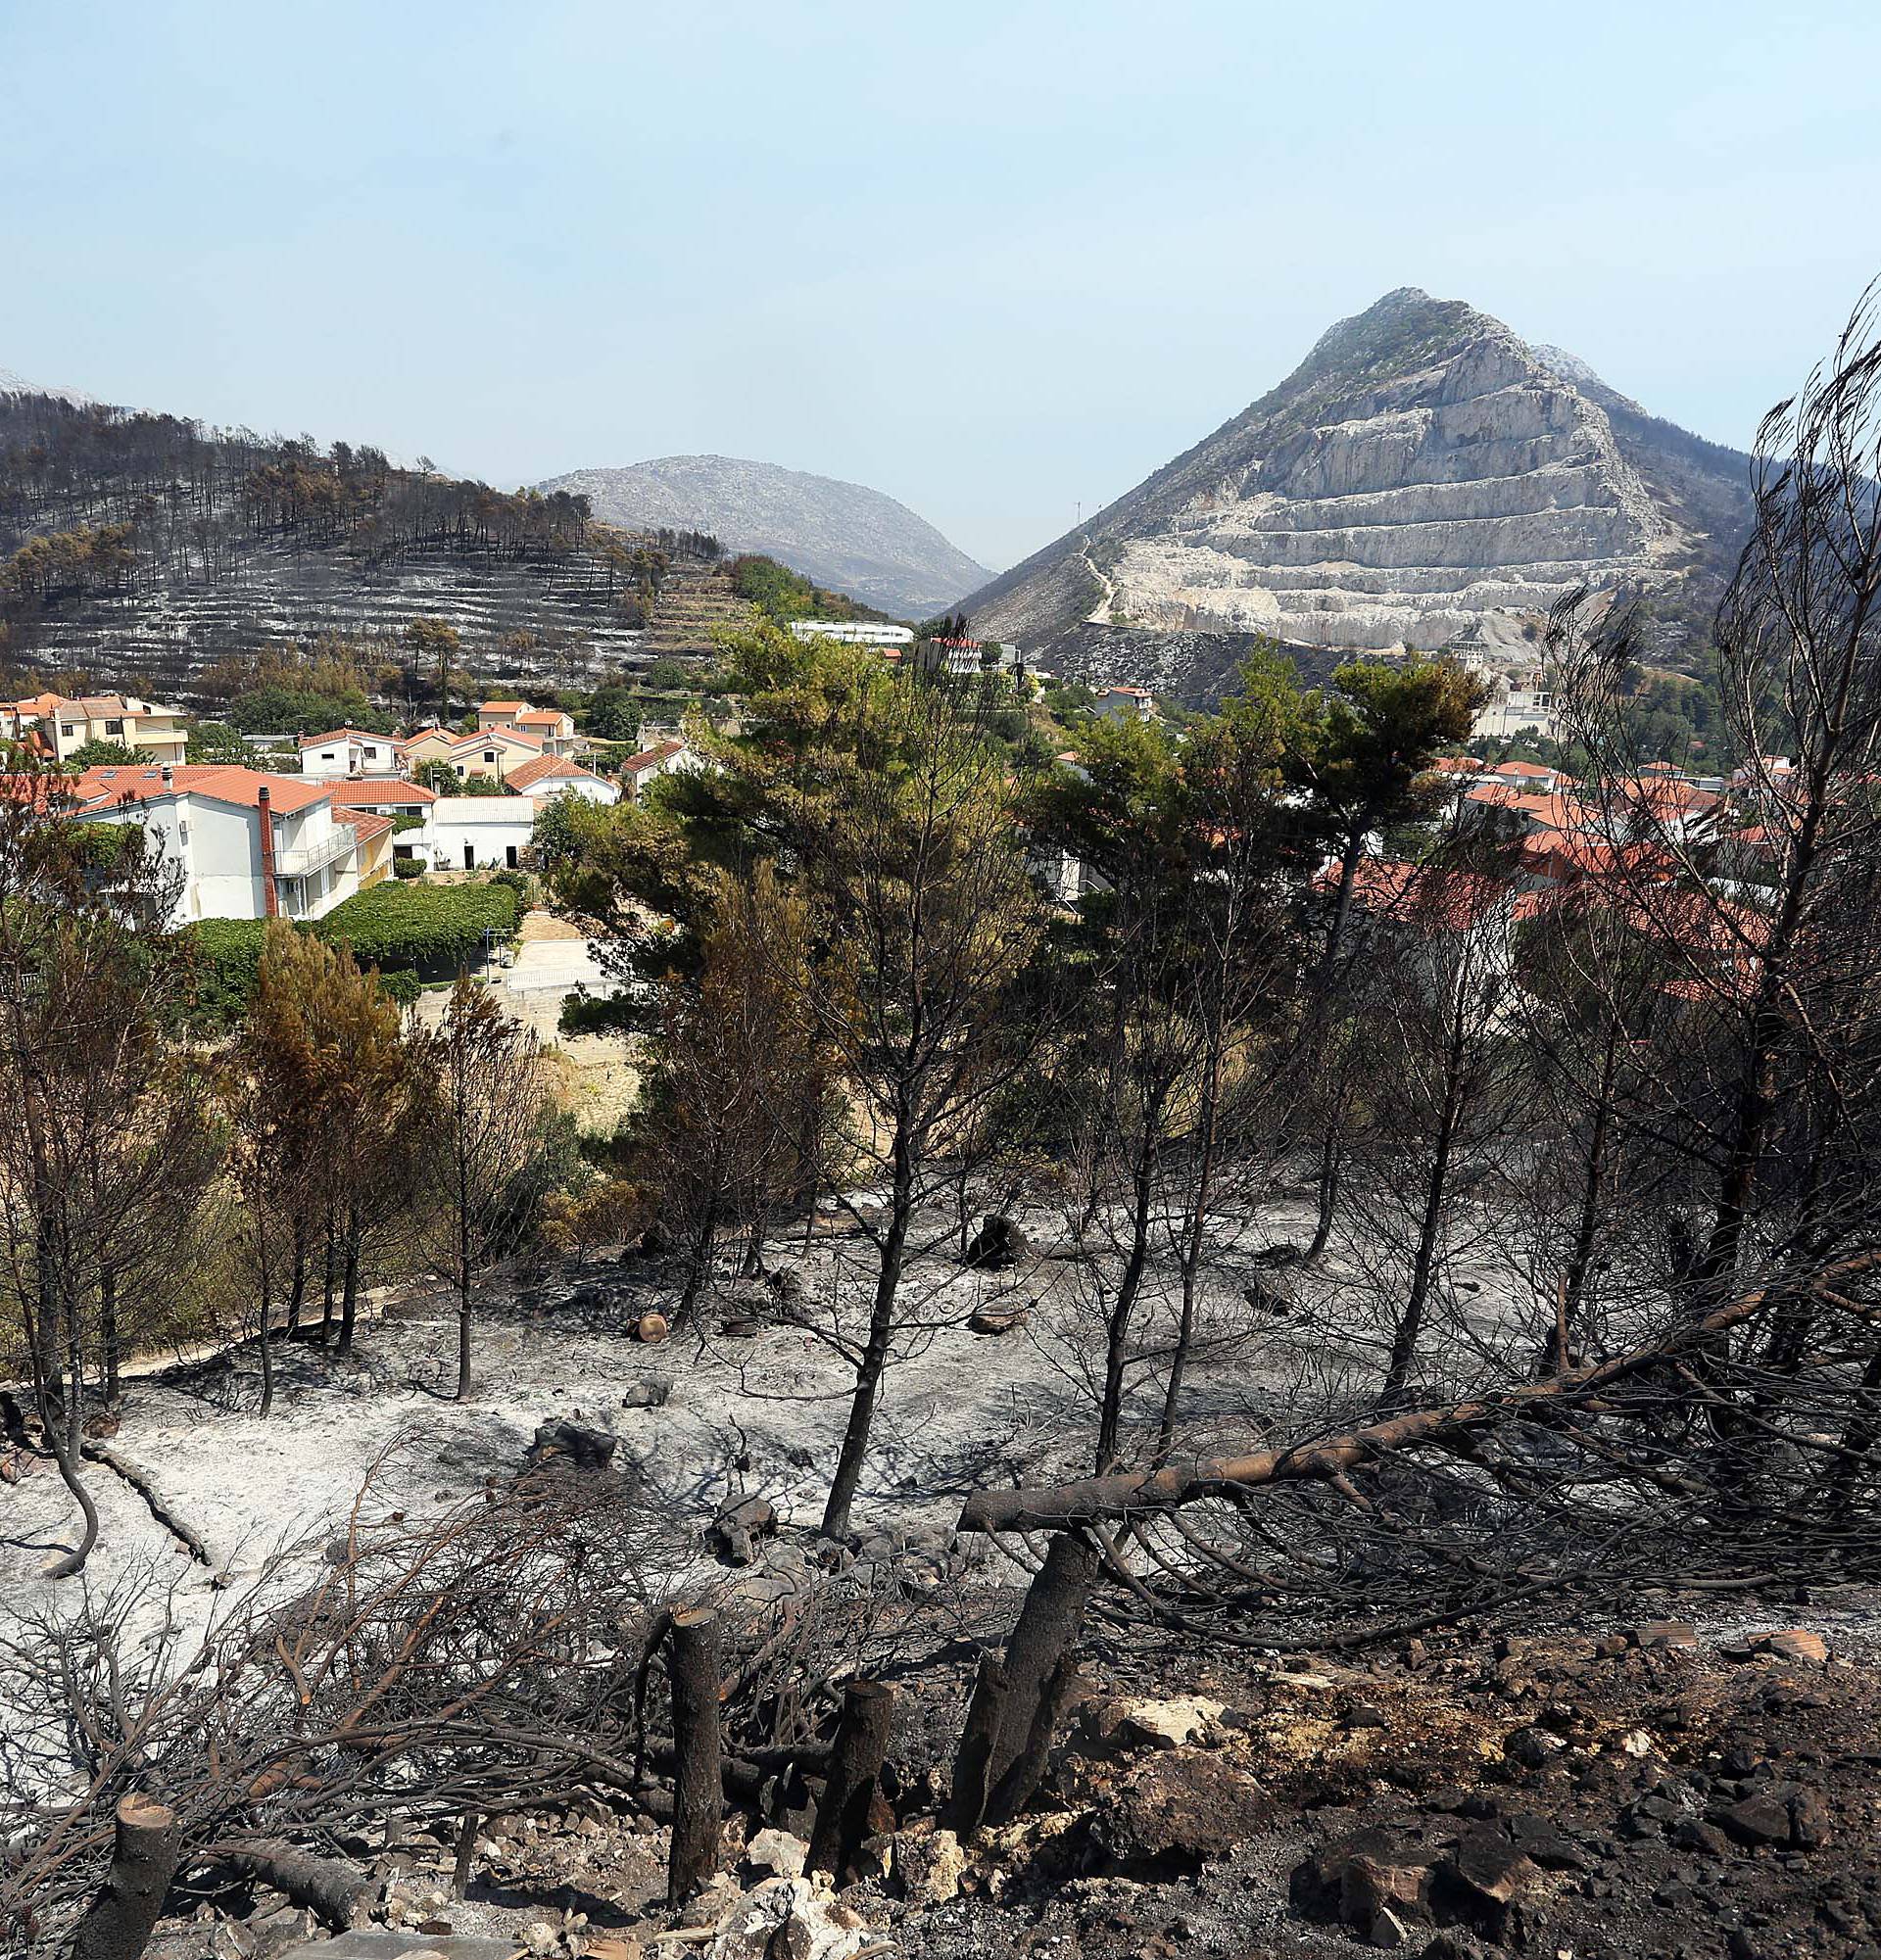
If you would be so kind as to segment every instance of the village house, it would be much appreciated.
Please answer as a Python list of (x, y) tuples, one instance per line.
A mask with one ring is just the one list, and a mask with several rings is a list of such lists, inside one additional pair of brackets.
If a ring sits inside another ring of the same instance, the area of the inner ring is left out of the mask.
[[(1476, 983), (1498, 983), (1509, 975), (1513, 958), (1512, 927), (1518, 896), (1508, 883), (1479, 872), (1366, 857), (1354, 867), (1349, 899), (1357, 932), (1381, 934), (1411, 948), (1427, 981), (1440, 990), (1466, 978)], [(1337, 896), (1338, 870), (1330, 866), (1317, 881), (1322, 896), (1329, 902)]]
[(512, 726), (498, 726), (463, 735), (431, 726), (407, 739), (402, 749), (408, 770), (414, 776), (424, 764), (436, 761), (448, 766), (461, 783), (478, 774), (506, 784), (510, 770), (540, 758), (545, 751), (541, 740)]
[(882, 622), (804, 619), (791, 622), (789, 631), (799, 642), (822, 638), (844, 644), (899, 648), (911, 645), (916, 636), (911, 628)]
[(53, 761), (64, 762), (90, 741), (108, 741), (144, 752), (157, 762), (181, 763), (188, 743), (181, 711), (119, 693), (72, 698), (51, 693), (0, 704), (0, 737), (23, 742)]
[(1107, 719), (1124, 720), (1134, 719), (1152, 721), (1160, 718), (1152, 693), (1149, 689), (1126, 685), (1110, 685), (1097, 690), (1090, 711)]
[(682, 739), (675, 738), (655, 742), (646, 749), (628, 758), (620, 765), (619, 780), (623, 795), (632, 802), (641, 800), (649, 787), (661, 776), (679, 771), (696, 770), (701, 767), (700, 760)]
[(319, 918), (360, 888), (362, 849), (377, 837), (362, 837), (360, 826), (340, 820), (327, 786), (229, 765), (166, 765), (93, 768), (72, 780), (75, 822), (139, 822), (180, 881), (166, 925), (178, 926), (194, 919)]
[(320, 781), (358, 777), (402, 776), (408, 772), (402, 745), (396, 738), (344, 727), (320, 735), (303, 737), (298, 740), (301, 774)]
[(392, 876), (395, 857), (395, 824), (393, 818), (360, 809), (335, 805), (333, 814), (339, 823), (352, 829), (358, 843), (358, 889), (364, 890)]
[(511, 770), (506, 780), (506, 788), (513, 793), (525, 793), (537, 798), (568, 791), (598, 803), (612, 804), (621, 800), (621, 788), (567, 756), (546, 755)]
[(350, 808), (394, 818), (411, 815), (422, 817), (437, 797), (437, 791), (404, 778), (362, 778), (330, 784), (330, 793), (336, 808)]
[(534, 738), (544, 753), (556, 756), (573, 754), (578, 746), (573, 717), (562, 710), (538, 708), (518, 700), (493, 700), (482, 703), (478, 710), (478, 733), (506, 729)]
[(411, 833), (434, 870), (517, 869), (532, 840), (538, 807), (534, 798), (519, 795), (438, 797), (429, 808), (422, 833)]

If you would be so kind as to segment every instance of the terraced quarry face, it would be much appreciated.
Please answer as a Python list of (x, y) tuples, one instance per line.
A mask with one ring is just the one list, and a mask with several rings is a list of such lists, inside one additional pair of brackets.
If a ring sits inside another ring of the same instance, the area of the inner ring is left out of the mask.
[[(1336, 649), (1438, 648), (1465, 635), (1483, 647), (1515, 645), (1559, 598), (1576, 588), (1664, 590), (1704, 554), (1707, 526), (1743, 520), (1743, 459), (1655, 420), (1562, 355), (1537, 351), (1505, 325), (1466, 305), (1404, 288), (1330, 329), (1287, 380), (1089, 521), (965, 601), (979, 632), (1052, 650), (1072, 668), (1106, 674), (1106, 637), (1127, 637), (1134, 668), (1162, 675), (1153, 637), (1272, 635), (1296, 645)], [(1209, 666), (1192, 648), (1176, 653), (1170, 683), (1184, 693), (1186, 669)]]
[(1342, 407), (1350, 412), (1282, 439), (1212, 489), (1200, 488), (1150, 536), (1130, 540), (1112, 568), (1113, 605), (1138, 624), (1225, 631), (1264, 631), (1302, 643), (1338, 646), (1439, 645), (1487, 613), (1540, 613), (1575, 584), (1654, 575), (1673, 536), (1635, 473), (1619, 455), (1604, 412), (1508, 346), (1481, 340)]

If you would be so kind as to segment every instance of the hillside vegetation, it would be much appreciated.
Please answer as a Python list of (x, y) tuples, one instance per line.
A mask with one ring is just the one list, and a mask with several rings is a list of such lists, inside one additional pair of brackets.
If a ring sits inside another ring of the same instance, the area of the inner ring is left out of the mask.
[(628, 534), (592, 523), (585, 499), (560, 493), (513, 492), (392, 463), (378, 449), (215, 429), (178, 417), (23, 395), (0, 399), (0, 658), (10, 669), (87, 673), (156, 691), (185, 692), (202, 669), (268, 644), (302, 644), (325, 634), (391, 658), (413, 620), (447, 620), (460, 635), (468, 666), (520, 683), (545, 676), (578, 680), (608, 665), (637, 663), (667, 578), (717, 559), (716, 541), (696, 533)]

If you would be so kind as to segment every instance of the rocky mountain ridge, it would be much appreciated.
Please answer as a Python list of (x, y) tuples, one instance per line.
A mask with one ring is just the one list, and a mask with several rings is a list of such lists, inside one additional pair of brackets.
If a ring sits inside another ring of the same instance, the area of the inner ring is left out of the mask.
[[(1677, 607), (1733, 550), (1748, 514), (1747, 458), (1657, 420), (1559, 350), (1533, 348), (1503, 323), (1468, 306), (1404, 287), (1329, 330), (1286, 381), (1090, 520), (973, 595), (965, 603), (981, 633), (1032, 645), (1070, 667), (1103, 676), (1122, 634), (1134, 643), (1176, 636), (1231, 645), (1259, 634), (1319, 650), (1440, 646), (1466, 634), (1491, 648), (1517, 645), (1556, 598), (1579, 586), (1661, 595)], [(1201, 649), (1171, 661), (1178, 692), (1207, 693), (1210, 672), (1231, 664)]]
[(864, 486), (743, 458), (708, 455), (673, 455), (619, 468), (585, 468), (548, 479), (537, 488), (588, 496), (596, 518), (633, 528), (694, 529), (711, 533), (730, 550), (763, 552), (817, 581), (898, 616), (918, 618), (933, 614), (989, 576), (986, 570), (904, 504)]

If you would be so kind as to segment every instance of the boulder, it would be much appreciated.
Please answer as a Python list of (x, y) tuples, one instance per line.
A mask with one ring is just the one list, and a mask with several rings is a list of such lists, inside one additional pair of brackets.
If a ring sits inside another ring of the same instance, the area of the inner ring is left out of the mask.
[(1294, 1908), (1316, 1917), (1336, 1919), (1361, 1939), (1382, 1947), (1403, 1944), (1407, 1921), (1429, 1921), (1428, 1899), (1435, 1853), (1409, 1833), (1375, 1826), (1326, 1846), (1295, 1869), (1290, 1882), (1290, 1898)]
[(1751, 1847), (1784, 1845), (1790, 1842), (1792, 1823), (1789, 1805), (1780, 1797), (1767, 1793), (1760, 1793), (1746, 1797), (1716, 1813), (1714, 1821), (1739, 1842)]
[(1115, 1730), (1121, 1742), (1159, 1749), (1177, 1749), (1216, 1732), (1227, 1709), (1224, 1703), (1200, 1697), (1183, 1697), (1161, 1700), (1143, 1699), (1115, 1704)]
[(1302, 1265), (1307, 1259), (1306, 1249), (1293, 1243), (1271, 1243), (1254, 1251), (1250, 1256), (1250, 1264), (1257, 1267), (1269, 1270), (1282, 1269)]
[(1290, 1317), (1296, 1307), (1296, 1296), (1290, 1271), (1286, 1268), (1278, 1268), (1252, 1277), (1242, 1289), (1242, 1296), (1247, 1305), (1255, 1311), (1275, 1317)]
[(967, 1249), (965, 1263), (968, 1267), (979, 1269), (1002, 1269), (1017, 1266), (1032, 1257), (1029, 1239), (1017, 1222), (1005, 1215), (989, 1215), (982, 1219), (980, 1227)]
[(968, 1324), (971, 1331), (984, 1335), (1002, 1336), (1026, 1325), (1035, 1301), (1029, 1301), (1023, 1305), (990, 1306), (980, 1309), (971, 1315)]
[(1780, 1658), (1815, 1665), (1825, 1664), (1828, 1656), (1826, 1642), (1820, 1635), (1801, 1629), (1792, 1629), (1768, 1633), (1753, 1643), (1755, 1651), (1775, 1655)]
[(618, 1440), (610, 1433), (568, 1420), (552, 1418), (539, 1424), (527, 1454), (527, 1460), (533, 1467), (555, 1460), (582, 1471), (604, 1471), (609, 1470)]
[(779, 1878), (764, 1881), (735, 1900), (715, 1923), (710, 1940), (702, 1949), (708, 1960), (851, 1960), (868, 1938), (868, 1928), (859, 1914), (805, 1878)]
[(904, 1895), (909, 1901), (926, 1904), (945, 1903), (957, 1897), (967, 1864), (966, 1854), (955, 1833), (947, 1829), (910, 1830), (896, 1834), (893, 1840), (892, 1865), (898, 1877)]
[(1540, 1869), (1516, 1842), (1493, 1826), (1480, 1823), (1463, 1832), (1453, 1851), (1440, 1867), (1440, 1876), (1463, 1889), (1473, 1904), (1500, 1908), (1537, 1884)]
[(756, 1869), (787, 1880), (802, 1876), (810, 1847), (805, 1840), (790, 1832), (773, 1827), (766, 1827), (753, 1835), (746, 1850), (747, 1861)]
[(1147, 1864), (1191, 1869), (1227, 1857), (1264, 1822), (1272, 1806), (1265, 1791), (1254, 1778), (1215, 1753), (1159, 1747), (1156, 1753), (1137, 1761), (1104, 1795), (1090, 1820), (1094, 1837), (1111, 1858), (1128, 1865)]
[(670, 1397), (672, 1383), (660, 1377), (647, 1377), (629, 1385), (622, 1395), (620, 1406), (624, 1409), (651, 1409), (665, 1407)]
[(743, 1566), (753, 1564), (757, 1558), (756, 1540), (776, 1532), (777, 1517), (774, 1507), (764, 1499), (753, 1496), (728, 1503), (715, 1516), (708, 1533), (732, 1564)]

